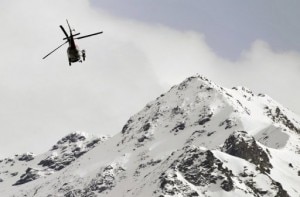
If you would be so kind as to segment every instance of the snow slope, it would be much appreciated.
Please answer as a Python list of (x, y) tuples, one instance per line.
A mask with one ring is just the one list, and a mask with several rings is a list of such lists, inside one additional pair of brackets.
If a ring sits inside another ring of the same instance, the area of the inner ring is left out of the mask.
[(131, 197), (166, 196), (300, 196), (300, 128), (299, 117), (266, 95), (260, 94), (256, 95), (245, 87), (235, 87), (231, 89), (223, 88), (219, 86), (202, 76), (192, 76), (148, 104), (139, 112), (131, 117), (125, 125), (120, 133), (110, 138), (90, 138), (83, 134), (77, 133), (72, 133), (61, 140), (46, 153), (38, 156), (27, 154), (4, 160), (0, 162), (0, 190), (1, 196), (63, 196), (67, 197), (82, 196), (126, 196)]

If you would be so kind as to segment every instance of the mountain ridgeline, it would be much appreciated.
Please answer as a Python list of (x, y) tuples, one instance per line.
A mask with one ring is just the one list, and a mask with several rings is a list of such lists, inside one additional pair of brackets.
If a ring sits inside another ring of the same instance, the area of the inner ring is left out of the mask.
[(0, 160), (0, 190), (1, 196), (70, 197), (122, 196), (135, 197), (152, 197), (229, 196), (275, 196), (279, 197), (300, 196), (300, 118), (295, 114), (266, 95), (262, 94), (257, 95), (245, 87), (235, 87), (231, 89), (220, 87), (204, 77), (196, 75), (187, 79), (180, 84), (173, 87), (167, 92), (145, 106), (141, 111), (129, 118), (121, 132), (112, 137), (97, 137), (78, 132), (71, 133), (60, 140), (47, 152), (36, 156), (32, 152)]

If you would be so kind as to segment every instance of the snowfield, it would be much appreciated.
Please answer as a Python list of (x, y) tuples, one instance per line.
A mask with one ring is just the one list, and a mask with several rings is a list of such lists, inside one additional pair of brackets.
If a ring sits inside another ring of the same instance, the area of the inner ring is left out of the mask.
[(280, 197), (291, 196), (300, 197), (300, 118), (295, 114), (266, 95), (262, 94), (257, 95), (245, 87), (235, 87), (231, 89), (220, 87), (204, 77), (198, 75), (189, 78), (145, 106), (141, 111), (129, 118), (121, 132), (112, 137), (96, 137), (78, 132), (72, 133), (58, 141), (48, 152), (35, 156), (31, 152), (0, 160), (0, 191), (1, 197), (23, 196), (48, 197), (92, 197), (96, 196), (159, 197), (220, 196), (224, 197), (259, 196), (276, 196)]

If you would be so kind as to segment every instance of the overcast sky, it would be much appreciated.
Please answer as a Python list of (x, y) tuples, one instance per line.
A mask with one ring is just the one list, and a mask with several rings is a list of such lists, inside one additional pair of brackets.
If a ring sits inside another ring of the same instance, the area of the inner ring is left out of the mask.
[(205, 35), (207, 44), (214, 49), (214, 52), (223, 57), (233, 59), (239, 58), (241, 51), (248, 49), (255, 40), (261, 39), (269, 43), (274, 50), (282, 51), (289, 50), (300, 50), (300, 41), (299, 37), (300, 31), (300, 26), (297, 19), (299, 15), (300, 2), (296, 0), (290, 0), (286, 1), (278, 0), (249, 0), (245, 1), (235, 0), (227, 0), (223, 1), (215, 0), (191, 0), (187, 1), (177, 0), (166, 0), (162, 1), (156, 0), (146, 0), (142, 1), (130, 0), (112, 0), (108, 1), (104, 0), (91, 0), (92, 4), (120, 17), (133, 19), (149, 23), (163, 24), (182, 31), (193, 30)]
[[(219, 1), (189, 0), (191, 1), (171, 0), (160, 1), (156, 0), (135, 1), (131, 0), (92, 0), (88, 1), (74, 0), (26, 0), (0, 0), (0, 58), (0, 109), (0, 158), (29, 151), (40, 153), (46, 150), (64, 135), (73, 131), (84, 131), (94, 134), (114, 134), (119, 132), (130, 116), (142, 109), (147, 103), (186, 78), (197, 73), (202, 74), (224, 87), (245, 86), (257, 93), (264, 92), (299, 114), (300, 110), (299, 98), (300, 34), (300, 25), (298, 24), (300, 3), (295, 0), (284, 1), (270, 0), (260, 1), (256, 0), (242, 1), (235, 0)], [(42, 57), (62, 43), (63, 34), (58, 25), (66, 25), (65, 18), (69, 18), (72, 27), (83, 35), (103, 30), (104, 34), (78, 41), (78, 46), (87, 50), (87, 61), (81, 64), (77, 63), (71, 67), (67, 66), (66, 45), (43, 61)]]

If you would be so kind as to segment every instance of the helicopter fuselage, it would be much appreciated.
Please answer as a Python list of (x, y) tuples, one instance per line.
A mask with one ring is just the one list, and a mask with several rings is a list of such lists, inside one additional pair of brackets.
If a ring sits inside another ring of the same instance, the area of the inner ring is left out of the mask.
[(82, 62), (81, 57), (82, 56), (84, 55), (85, 56), (84, 52), (80, 51), (78, 47), (75, 43), (74, 38), (71, 31), (70, 32), (70, 37), (68, 39), (69, 46), (67, 50), (69, 65), (70, 65), (72, 64), (70, 63), (79, 62), (77, 61)]
[(80, 52), (77, 46), (73, 47), (74, 46), (69, 46), (67, 50), (68, 58), (69, 62), (76, 62), (81, 60)]

